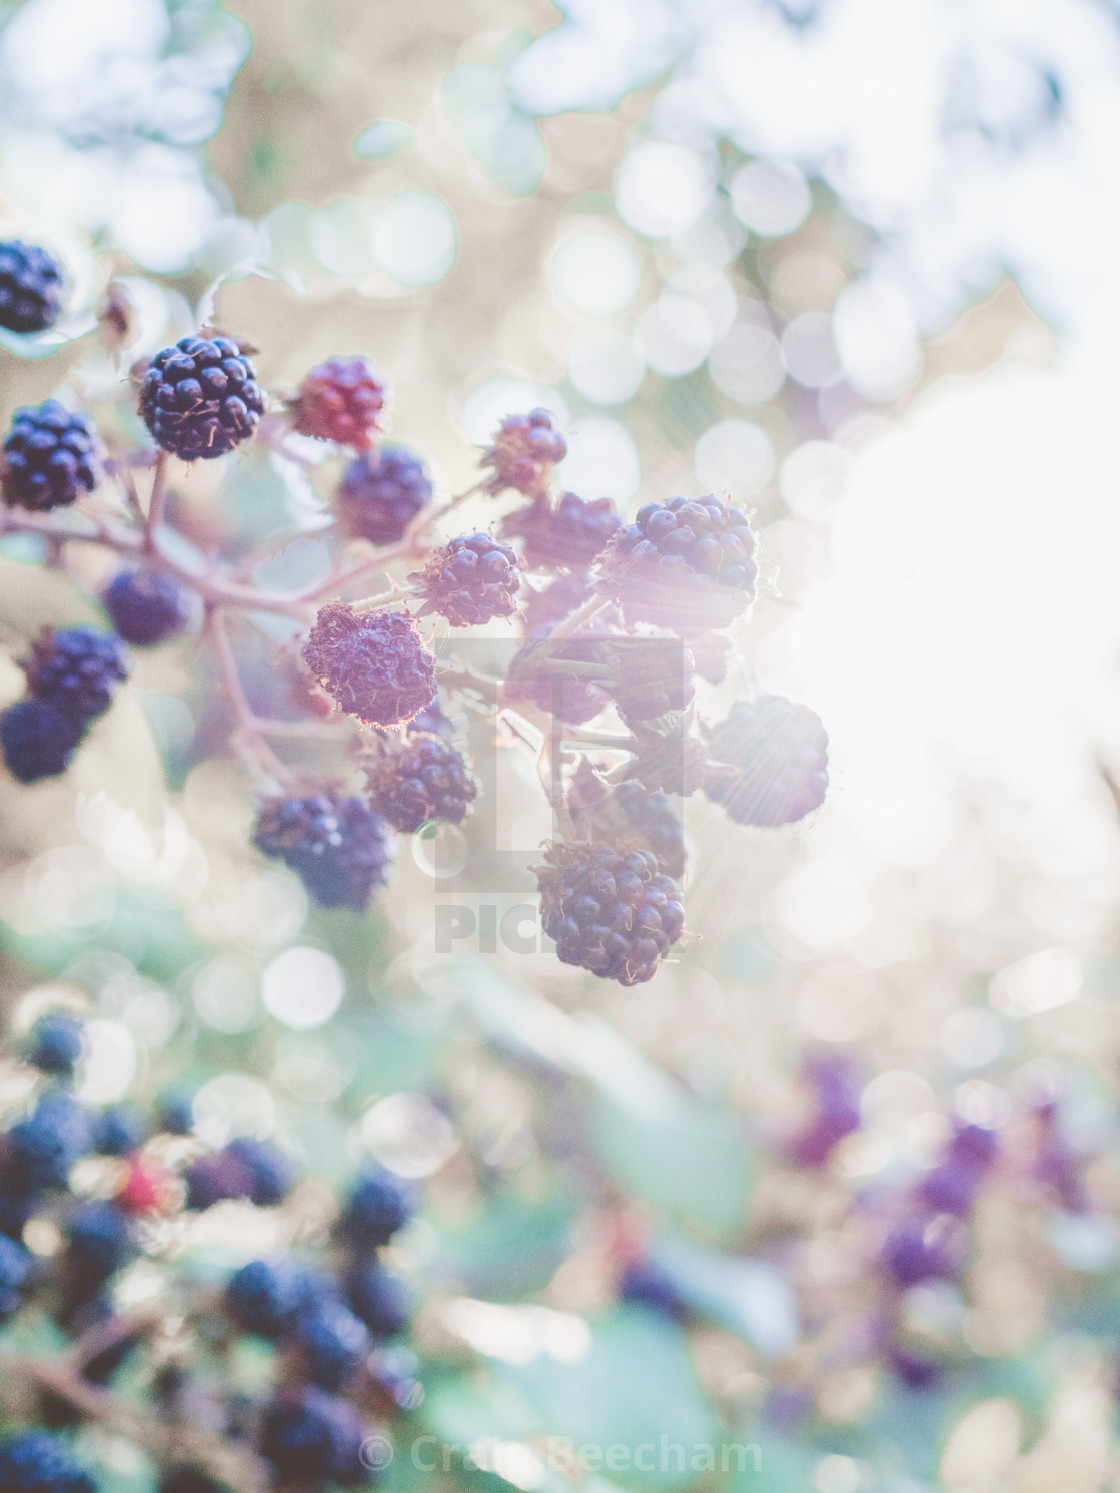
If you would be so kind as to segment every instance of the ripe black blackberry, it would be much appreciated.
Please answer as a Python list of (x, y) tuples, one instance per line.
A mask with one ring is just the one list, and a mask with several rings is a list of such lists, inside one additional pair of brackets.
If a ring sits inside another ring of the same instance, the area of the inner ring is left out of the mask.
[(19, 783), (30, 784), (61, 774), (68, 768), (84, 733), (84, 723), (74, 721), (61, 713), (54, 705), (40, 699), (28, 699), (15, 702), (0, 712), (0, 753), (9, 772)]
[(646, 847), (656, 856), (659, 864), (665, 873), (677, 881), (685, 873), (686, 855), (680, 816), (671, 799), (664, 794), (647, 792), (637, 784), (623, 782), (615, 791), (608, 803), (614, 803), (621, 812), (624, 823), (637, 833)]
[(83, 414), (69, 411), (57, 401), (49, 398), (42, 405), (17, 408), (3, 448), (3, 462), (0, 486), (6, 503), (35, 511), (44, 511), (74, 503), (82, 494), (92, 492), (100, 480), (100, 444), (95, 425)]
[(140, 392), (140, 413), (158, 446), (187, 461), (218, 458), (252, 435), (265, 408), (265, 395), (257, 384), (255, 367), (234, 341), (220, 336), (210, 340), (190, 335), (158, 353), (144, 375)]
[(340, 1237), (353, 1248), (369, 1254), (378, 1247), (389, 1243), (393, 1235), (411, 1219), (414, 1209), (413, 1189), (405, 1182), (381, 1167), (363, 1173), (354, 1182), (345, 1201), (337, 1227)]
[(433, 736), (412, 735), (401, 748), (389, 748), (368, 754), (362, 761), (368, 787), (370, 806), (396, 829), (406, 833), (416, 832), (425, 821), (440, 820), (457, 824), (466, 818), (478, 790), (460, 752), (448, 742)]
[(410, 1303), (407, 1291), (401, 1281), (387, 1270), (376, 1258), (368, 1257), (357, 1262), (346, 1278), (346, 1298), (351, 1311), (361, 1319), (375, 1338), (384, 1339), (396, 1336), (407, 1326), (410, 1314)]
[(602, 684), (614, 700), (626, 724), (654, 720), (688, 708), (695, 696), (693, 655), (681, 639), (670, 636), (625, 637), (603, 643), (600, 650), (613, 675)]
[(267, 856), (280, 859), (297, 873), (314, 900), (324, 907), (347, 907), (364, 912), (377, 888), (385, 882), (397, 848), (391, 827), (358, 798), (326, 793), (304, 798), (276, 797), (261, 805), (253, 842)]
[(72, 1075), (83, 1050), (84, 1023), (68, 1011), (51, 1011), (45, 1013), (36, 1020), (28, 1034), (25, 1049), (26, 1062), (44, 1073), (68, 1079)]
[(608, 498), (585, 500), (570, 492), (564, 492), (553, 509), (544, 496), (536, 498), (533, 503), (506, 516), (502, 522), (502, 534), (508, 538), (520, 537), (523, 541), (525, 560), (531, 568), (583, 570), (592, 564), (622, 525), (622, 520), (612, 500)]
[(284, 1487), (309, 1485), (317, 1487), (328, 1481), (347, 1488), (368, 1482), (370, 1474), (360, 1459), (365, 1430), (351, 1404), (316, 1386), (281, 1391), (264, 1410), (261, 1422), (260, 1452), (274, 1466), (276, 1483)]
[(403, 613), (382, 611), (359, 614), (342, 602), (330, 602), (319, 610), (303, 655), (308, 667), (342, 710), (369, 724), (385, 727), (406, 723), (432, 702), (436, 694), (435, 658), (424, 645), (413, 620)]
[(372, 1347), (369, 1330), (356, 1315), (339, 1301), (328, 1300), (303, 1313), (295, 1326), (294, 1341), (296, 1362), (312, 1382), (328, 1390), (339, 1390), (353, 1374)]
[(19, 1121), (7, 1131), (0, 1157), (0, 1182), (10, 1195), (29, 1197), (44, 1191), (66, 1188), (71, 1168), (92, 1149), (92, 1136), (88, 1118), (82, 1106), (66, 1092), (51, 1090), (42, 1095), (31, 1114)]
[(727, 719), (707, 732), (709, 763), (703, 783), (706, 796), (723, 806), (737, 823), (771, 827), (794, 823), (817, 809), (823, 801), (828, 787), (828, 739), (819, 717), (806, 707), (779, 696), (763, 696), (751, 701), (736, 701)]
[(381, 418), (386, 398), (386, 384), (370, 362), (362, 357), (335, 357), (311, 369), (305, 377), (292, 404), (295, 430), (300, 434), (337, 443), (361, 451), (368, 450), (381, 430)]
[(310, 1284), (307, 1272), (287, 1256), (254, 1260), (237, 1270), (227, 1283), (223, 1303), (227, 1312), (241, 1329), (271, 1340), (281, 1337), (293, 1324), (302, 1310), (308, 1305)]
[(601, 978), (612, 978), (627, 986), (649, 980), (683, 929), (684, 913), (677, 884), (659, 871), (656, 857), (649, 851), (619, 852), (603, 845), (551, 843), (545, 854), (546, 865), (537, 868), (543, 931), (556, 941), (560, 961), (581, 966)]
[(14, 1431), (0, 1445), (0, 1488), (5, 1493), (96, 1493), (96, 1485), (74, 1457), (68, 1443), (62, 1436), (37, 1429)]
[(728, 626), (754, 599), (757, 579), (756, 538), (744, 513), (711, 495), (692, 501), (679, 497), (643, 506), (634, 523), (615, 535), (602, 558), (603, 581), (621, 603), (628, 624), (648, 622), (675, 630), (687, 637)]
[(87, 1300), (118, 1270), (133, 1257), (137, 1250), (127, 1219), (109, 1202), (94, 1200), (81, 1203), (66, 1222), (67, 1244), (60, 1261), (69, 1293)]
[(410, 526), (433, 501), (433, 486), (419, 457), (403, 446), (386, 444), (374, 451), (363, 453), (348, 464), (336, 496), (336, 504), (344, 531), (352, 538), (362, 538), (378, 545), (394, 543), (403, 538)]
[(27, 244), (19, 240), (0, 241), (0, 326), (24, 335), (49, 329), (59, 317), (64, 284), (62, 271), (56, 260), (41, 247)]
[(510, 617), (516, 610), (515, 596), (521, 584), (516, 553), (511, 546), (482, 533), (456, 537), (433, 553), (424, 569), (411, 577), (425, 598), (424, 611), (444, 616), (455, 626), (477, 625), (499, 617)]
[(128, 643), (143, 646), (158, 644), (180, 634), (190, 625), (195, 613), (194, 595), (169, 574), (158, 570), (126, 568), (116, 574), (103, 594), (103, 602), (118, 634)]
[(118, 686), (127, 678), (129, 667), (127, 651), (118, 634), (84, 625), (58, 629), (44, 628), (33, 644), (30, 658), (23, 663), (30, 695), (50, 704), (71, 721), (83, 725), (103, 715), (109, 709)]
[(535, 496), (547, 491), (553, 466), (562, 461), (567, 452), (566, 442), (559, 432), (553, 429), (550, 411), (537, 407), (526, 414), (509, 415), (502, 421), (490, 447), (483, 454), (479, 465), (493, 468), (493, 476), (486, 482), (486, 490), (494, 494), (512, 487), (528, 496)]

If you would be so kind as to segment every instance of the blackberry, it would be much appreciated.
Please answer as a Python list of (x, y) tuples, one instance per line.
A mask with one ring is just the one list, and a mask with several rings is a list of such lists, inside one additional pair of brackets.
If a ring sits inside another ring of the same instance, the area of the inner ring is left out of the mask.
[(85, 415), (70, 411), (57, 401), (49, 399), (37, 407), (25, 407), (15, 410), (12, 426), (3, 446), (3, 462), (0, 486), (6, 503), (35, 511), (44, 511), (74, 503), (82, 494), (92, 492), (100, 480), (99, 442), (95, 426)]
[(814, 1113), (789, 1144), (790, 1158), (798, 1165), (809, 1168), (821, 1168), (826, 1164), (839, 1142), (860, 1127), (860, 1086), (850, 1063), (843, 1056), (827, 1056), (814, 1059), (806, 1064), (804, 1077), (814, 1096)]
[(584, 570), (593, 563), (622, 525), (622, 520), (611, 498), (584, 500), (572, 492), (564, 492), (553, 509), (542, 495), (525, 507), (514, 511), (503, 519), (501, 529), (504, 537), (523, 539), (525, 560), (532, 569)]
[(433, 500), (433, 487), (420, 458), (404, 446), (385, 444), (375, 451), (363, 453), (348, 464), (336, 496), (336, 504), (345, 532), (352, 538), (363, 538), (377, 545), (391, 544), (400, 540)]
[(625, 638), (602, 645), (601, 653), (612, 667), (613, 677), (605, 684), (627, 724), (657, 719), (687, 709), (696, 695), (692, 677), (694, 662), (691, 652), (680, 639), (671, 636)]
[(927, 1205), (941, 1213), (964, 1217), (971, 1209), (984, 1177), (994, 1161), (998, 1145), (995, 1133), (977, 1125), (964, 1125), (954, 1135), (941, 1162), (923, 1178), (920, 1189), (921, 1196)]
[(146, 569), (124, 569), (115, 576), (103, 594), (104, 605), (119, 636), (131, 644), (145, 646), (158, 644), (182, 633), (191, 625), (195, 611), (194, 595), (166, 572)]
[(714, 497), (706, 496), (693, 501), (678, 497), (641, 507), (635, 522), (615, 534), (602, 559), (603, 580), (622, 604), (627, 624), (650, 622), (690, 636), (728, 626), (754, 599), (757, 579), (756, 538), (744, 513)]
[(76, 1162), (91, 1150), (92, 1138), (88, 1119), (82, 1106), (66, 1093), (51, 1091), (42, 1095), (31, 1114), (11, 1127), (5, 1136), (0, 1161), (0, 1179), (10, 1192), (27, 1196), (49, 1189), (61, 1189), (67, 1186), (70, 1171)]
[(417, 1356), (410, 1349), (395, 1345), (376, 1349), (368, 1359), (372, 1387), (384, 1403), (386, 1413), (392, 1414), (396, 1411), (415, 1409), (422, 1402), (424, 1391), (416, 1376), (418, 1365)]
[(71, 1077), (82, 1053), (84, 1040), (84, 1023), (68, 1011), (50, 1011), (39, 1017), (33, 1025), (27, 1037), (25, 1053), (26, 1061), (42, 1072), (61, 1077)]
[(110, 1202), (92, 1201), (80, 1205), (69, 1218), (66, 1227), (68, 1241), (62, 1258), (63, 1268), (69, 1284), (84, 1296), (92, 1295), (136, 1253), (136, 1247), (126, 1218)]
[(287, 1153), (271, 1142), (248, 1138), (238, 1138), (229, 1142), (224, 1150), (247, 1168), (252, 1180), (252, 1190), (249, 1196), (254, 1205), (261, 1207), (275, 1207), (288, 1196), (295, 1182), (296, 1171), (294, 1163)]
[(364, 1323), (346, 1307), (337, 1302), (329, 1302), (300, 1316), (295, 1331), (295, 1340), (301, 1364), (310, 1380), (325, 1389), (339, 1390), (359, 1366), (370, 1349), (370, 1335)]
[(607, 803), (616, 805), (623, 815), (625, 824), (637, 833), (646, 848), (655, 855), (662, 870), (676, 881), (685, 873), (686, 855), (680, 817), (670, 798), (663, 794), (646, 792), (638, 784), (624, 783), (617, 788)]
[(410, 577), (417, 585), (425, 599), (424, 611), (444, 616), (455, 626), (478, 625), (499, 617), (513, 616), (517, 606), (515, 598), (521, 583), (516, 554), (511, 546), (482, 533), (455, 537), (432, 555), (424, 569)]
[(121, 639), (114, 633), (83, 625), (77, 625), (56, 630), (46, 626), (32, 645), (31, 657), (23, 664), (31, 696), (50, 704), (73, 722), (84, 724), (103, 715), (109, 708), (119, 684), (127, 678), (129, 667), (128, 654)]
[(400, 1280), (385, 1269), (376, 1258), (371, 1257), (358, 1261), (346, 1278), (346, 1299), (351, 1310), (365, 1325), (375, 1338), (385, 1339), (399, 1335), (407, 1326), (410, 1314), (410, 1304), (408, 1294)]
[(363, 762), (371, 808), (398, 830), (408, 833), (415, 832), (425, 822), (437, 819), (456, 824), (465, 820), (478, 790), (460, 752), (446, 741), (433, 736), (411, 736), (402, 749), (371, 753)]
[(122, 1157), (137, 1149), (142, 1143), (146, 1134), (146, 1124), (142, 1112), (135, 1106), (125, 1103), (109, 1106), (92, 1120), (93, 1149), (97, 1154)]
[(534, 497), (547, 491), (553, 466), (562, 461), (568, 451), (565, 440), (552, 426), (551, 412), (537, 407), (526, 414), (509, 415), (502, 421), (490, 447), (484, 453), (480, 461), (480, 466), (493, 468), (493, 475), (486, 481), (486, 491), (495, 494), (512, 487), (528, 496)]
[(644, 1306), (676, 1321), (683, 1322), (690, 1316), (690, 1307), (681, 1296), (675, 1284), (665, 1271), (651, 1261), (646, 1260), (632, 1263), (625, 1267), (619, 1280), (618, 1293), (620, 1300)]
[(227, 1285), (224, 1300), (226, 1310), (241, 1329), (268, 1339), (277, 1339), (290, 1328), (307, 1303), (308, 1285), (306, 1272), (286, 1256), (253, 1261), (236, 1271)]
[(801, 820), (822, 804), (828, 787), (827, 734), (813, 711), (779, 696), (762, 696), (755, 700), (735, 702), (727, 719), (707, 733), (711, 764), (704, 778), (704, 791), (709, 798), (723, 806), (731, 818), (739, 823), (772, 828)]
[(354, 1486), (368, 1481), (369, 1471), (362, 1465), (361, 1456), (364, 1428), (350, 1404), (317, 1387), (309, 1386), (280, 1393), (264, 1410), (261, 1423), (260, 1452), (275, 1467), (277, 1483), (284, 1486), (333, 1482), (345, 1487)]
[(540, 591), (527, 586), (524, 608), (524, 623), (526, 632), (535, 635), (538, 629), (557, 623), (591, 598), (593, 587), (592, 576), (587, 572), (563, 573)]
[(337, 443), (361, 451), (368, 450), (381, 430), (381, 419), (386, 397), (386, 385), (371, 363), (361, 357), (335, 357), (311, 369), (305, 377), (292, 404), (295, 430), (300, 434)]
[(41, 247), (27, 244), (19, 240), (0, 241), (0, 326), (21, 334), (37, 333), (52, 327), (59, 317), (64, 284), (62, 270), (56, 260)]
[(397, 848), (391, 827), (358, 798), (321, 793), (305, 799), (276, 797), (261, 805), (253, 842), (266, 855), (283, 860), (299, 877), (316, 902), (325, 907), (347, 906), (358, 912), (366, 909), (376, 889), (385, 882)]
[(39, 1200), (34, 1193), (29, 1193), (18, 1176), (8, 1180), (4, 1170), (4, 1153), (0, 1150), (0, 1175), (3, 1179), (0, 1183), (0, 1236), (17, 1242), (21, 1240), (24, 1228), (36, 1211)]
[(312, 672), (342, 710), (367, 723), (388, 728), (409, 721), (436, 697), (435, 658), (424, 645), (412, 619), (401, 612), (376, 612), (359, 615), (343, 602), (331, 602), (320, 609), (302, 655)]
[(187, 1190), (185, 1207), (192, 1211), (204, 1211), (222, 1201), (247, 1200), (252, 1196), (254, 1182), (253, 1175), (249, 1167), (235, 1155), (226, 1148), (201, 1157), (184, 1170), (183, 1177)]
[(954, 1280), (960, 1275), (964, 1260), (965, 1242), (961, 1227), (953, 1220), (927, 1217), (903, 1221), (891, 1231), (883, 1248), (882, 1261), (897, 1285), (904, 1289), (931, 1279)]
[(674, 714), (656, 721), (629, 721), (636, 745), (636, 759), (630, 770), (630, 775), (649, 791), (690, 797), (703, 783), (707, 753), (703, 742), (690, 732), (691, 711), (682, 715)]
[(155, 1106), (156, 1123), (159, 1130), (168, 1134), (187, 1136), (193, 1133), (195, 1125), (193, 1109), (194, 1092), (179, 1088), (166, 1092), (158, 1097)]
[(556, 941), (560, 962), (582, 966), (601, 978), (613, 978), (628, 986), (649, 980), (683, 928), (684, 915), (676, 882), (659, 872), (656, 857), (648, 851), (621, 853), (608, 847), (577, 844), (552, 843), (545, 853), (545, 865), (537, 869), (544, 932)]
[(0, 712), (0, 753), (9, 772), (19, 783), (30, 784), (61, 774), (68, 768), (84, 733), (84, 726), (63, 715), (54, 705), (40, 699), (24, 699), (16, 702)]
[(437, 701), (433, 702), (409, 721), (406, 728), (408, 735), (421, 734), (436, 737), (445, 742), (450, 743), (454, 741), (456, 733), (455, 727), (451, 719), (444, 714)]
[(21, 1303), (21, 1292), (30, 1281), (33, 1271), (33, 1261), (31, 1256), (21, 1245), (0, 1233), (0, 1322), (4, 1322), (18, 1310)]
[[(514, 706), (523, 703), (569, 724), (580, 725), (592, 719), (611, 703), (604, 681), (612, 673), (602, 648), (604, 640), (601, 630), (591, 633), (592, 628), (605, 626), (600, 619), (591, 619), (574, 634), (555, 643), (547, 641), (556, 624), (548, 624), (537, 628), (511, 661), (502, 697)], [(584, 666), (569, 669), (566, 665)]]
[(231, 339), (220, 337), (210, 339), (188, 336), (158, 353), (144, 375), (140, 392), (140, 412), (157, 446), (187, 461), (220, 457), (253, 434), (265, 407), (265, 395), (256, 382), (255, 366)]
[(4, 1493), (96, 1493), (95, 1483), (74, 1458), (66, 1441), (60, 1436), (36, 1429), (16, 1431), (0, 1444), (0, 1490)]
[(339, 1219), (338, 1228), (341, 1237), (353, 1246), (367, 1253), (390, 1242), (392, 1236), (411, 1219), (414, 1207), (413, 1188), (384, 1169), (378, 1168), (364, 1173), (353, 1183)]

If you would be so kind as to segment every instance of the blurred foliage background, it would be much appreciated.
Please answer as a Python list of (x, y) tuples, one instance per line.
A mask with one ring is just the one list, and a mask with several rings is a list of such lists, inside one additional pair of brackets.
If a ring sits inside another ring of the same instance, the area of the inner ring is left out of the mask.
[[(740, 1490), (1087, 1490), (1119, 1485), (1113, 1431), (1120, 1199), (1114, 944), (1118, 852), (1109, 762), (1116, 710), (1103, 683), (1068, 745), (1060, 676), (1086, 636), (1112, 669), (1116, 626), (1087, 606), (1079, 634), (1048, 618), (1056, 644), (1008, 629), (1001, 566), (1030, 576), (1032, 612), (1059, 570), (1101, 592), (1077, 499), (1049, 530), (1060, 475), (1023, 504), (1026, 475), (945, 432), (995, 422), (1008, 449), (1057, 414), (1050, 368), (1111, 326), (1116, 194), (1106, 154), (1120, 72), (1115, 16), (1105, 3), (970, 8), (848, 0), (758, 3), (331, 0), (29, 0), (0, 7), (0, 226), (59, 251), (74, 284), (69, 319), (53, 341), (0, 353), (1, 415), (70, 383), (108, 433), (135, 434), (119, 392), (129, 365), (205, 319), (256, 344), (262, 384), (281, 395), (331, 353), (369, 353), (392, 379), (393, 435), (423, 452), (444, 491), (466, 487), (499, 416), (534, 403), (552, 408), (571, 438), (561, 484), (623, 505), (715, 489), (756, 511), (769, 579), (729, 678), (704, 704), (767, 688), (805, 696), (833, 729), (834, 794), (811, 827), (772, 839), (734, 830), (711, 804), (688, 802), (690, 946), (646, 988), (608, 989), (539, 951), (436, 951), (433, 907), (527, 902), (519, 887), (441, 887), (422, 840), (367, 919), (310, 911), (296, 880), (252, 855), (247, 785), (221, 751), (221, 709), (187, 644), (147, 657), (65, 781), (1, 791), (3, 999), (15, 1028), (61, 993), (94, 1015), (84, 1093), (98, 1102), (187, 1082), (208, 1134), (279, 1132), (331, 1184), (365, 1151), (426, 1184), (426, 1209), (393, 1253), (427, 1303), (417, 1328), (425, 1391), (415, 1433), (506, 1447), (488, 1473), (458, 1459), (446, 1482), (560, 1488), (532, 1448), (549, 1434), (600, 1443), (752, 1441), (763, 1470), (587, 1474), (594, 1487), (728, 1486)], [(877, 1263), (885, 1222), (940, 1153), (954, 1118), (999, 1130), (1011, 1159), (979, 1202), (965, 1279), (892, 1294)], [(339, 470), (323, 457), (299, 477), (253, 450), (184, 479), (216, 538), (243, 549), (292, 524), (307, 535), (258, 573), (275, 585), (315, 578), (328, 564), (315, 532)], [(819, 1051), (847, 1054), (862, 1086), (861, 1125), (818, 1171), (792, 1165), (785, 1147), (812, 1105), (799, 1064)], [(13, 649), (43, 621), (88, 617), (88, 605), (23, 538), (0, 540), (0, 617)], [(528, 763), (473, 723), (475, 755), (492, 754), (503, 844), (528, 854), (550, 828)], [(1054, 1102), (1090, 1193), (1082, 1210), (1022, 1181), (1040, 1098)], [(640, 1239), (691, 1308), (686, 1324), (615, 1301), (621, 1236)], [(136, 313), (123, 350), (101, 345), (94, 314), (109, 276), (121, 279)], [(239, 641), (253, 687), (277, 711), (267, 619)], [(109, 1488), (147, 1489), (151, 1475), (136, 1449), (97, 1446)], [(939, 694), (945, 650), (954, 668), (978, 651), (976, 689)], [(899, 1342), (939, 1371), (919, 1388), (891, 1367)], [(262, 1247), (233, 1228), (196, 1246), (242, 1260)], [(1004, 708), (1022, 760), (986, 729), (989, 694)], [(1094, 363), (1080, 407), (1109, 421)], [(402, 1486), (422, 1475), (399, 1455), (382, 1479)], [(1008, 489), (1004, 508), (974, 507), (979, 487)], [(0, 1078), (0, 1102), (21, 1101), (15, 1069)], [(489, 524), (503, 507), (477, 499), (469, 517)], [(15, 699), (20, 673), (5, 661), (0, 686)]]

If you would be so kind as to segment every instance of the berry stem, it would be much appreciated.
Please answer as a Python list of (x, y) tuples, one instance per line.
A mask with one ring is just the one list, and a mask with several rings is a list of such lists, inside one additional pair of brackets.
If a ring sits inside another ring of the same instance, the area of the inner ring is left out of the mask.
[(148, 509), (144, 522), (144, 539), (145, 549), (150, 553), (154, 553), (157, 547), (155, 537), (158, 527), (162, 523), (165, 505), (168, 453), (161, 449), (156, 461), (150, 493)]
[(231, 743), (252, 767), (266, 772), (283, 784), (294, 782), (294, 775), (272, 750), (245, 693), (230, 641), (222, 608), (215, 606), (208, 609), (207, 630), (218, 667), (222, 689), (234, 713), (237, 725), (231, 736)]
[(608, 605), (610, 599), (598, 594), (594, 594), (559, 624), (549, 636), (549, 641), (561, 640), (570, 636), (586, 621), (594, 616)]
[(411, 590), (393, 586), (389, 590), (373, 596), (350, 602), (351, 609), (356, 613), (371, 611), (391, 604), (395, 602), (407, 600), (410, 596), (414, 594)]

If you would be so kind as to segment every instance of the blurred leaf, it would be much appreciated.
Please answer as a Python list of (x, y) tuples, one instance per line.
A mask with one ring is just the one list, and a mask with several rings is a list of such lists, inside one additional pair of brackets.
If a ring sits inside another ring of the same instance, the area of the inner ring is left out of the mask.
[(430, 1269), (435, 1280), (456, 1280), (469, 1292), (492, 1300), (514, 1300), (544, 1288), (569, 1251), (574, 1200), (556, 1194), (540, 1202), (529, 1202), (508, 1191), (488, 1198), (479, 1213), (466, 1224), (441, 1228), (439, 1248)]
[(373, 122), (360, 132), (353, 142), (354, 153), (361, 160), (376, 160), (388, 157), (415, 138), (414, 131), (407, 125), (393, 119), (384, 119)]
[(761, 1353), (774, 1356), (788, 1351), (796, 1344), (799, 1334), (797, 1299), (787, 1279), (777, 1267), (765, 1261), (737, 1258), (713, 1252), (680, 1237), (659, 1236), (650, 1252), (653, 1261), (665, 1272), (683, 1299), (696, 1310), (747, 1341)]

